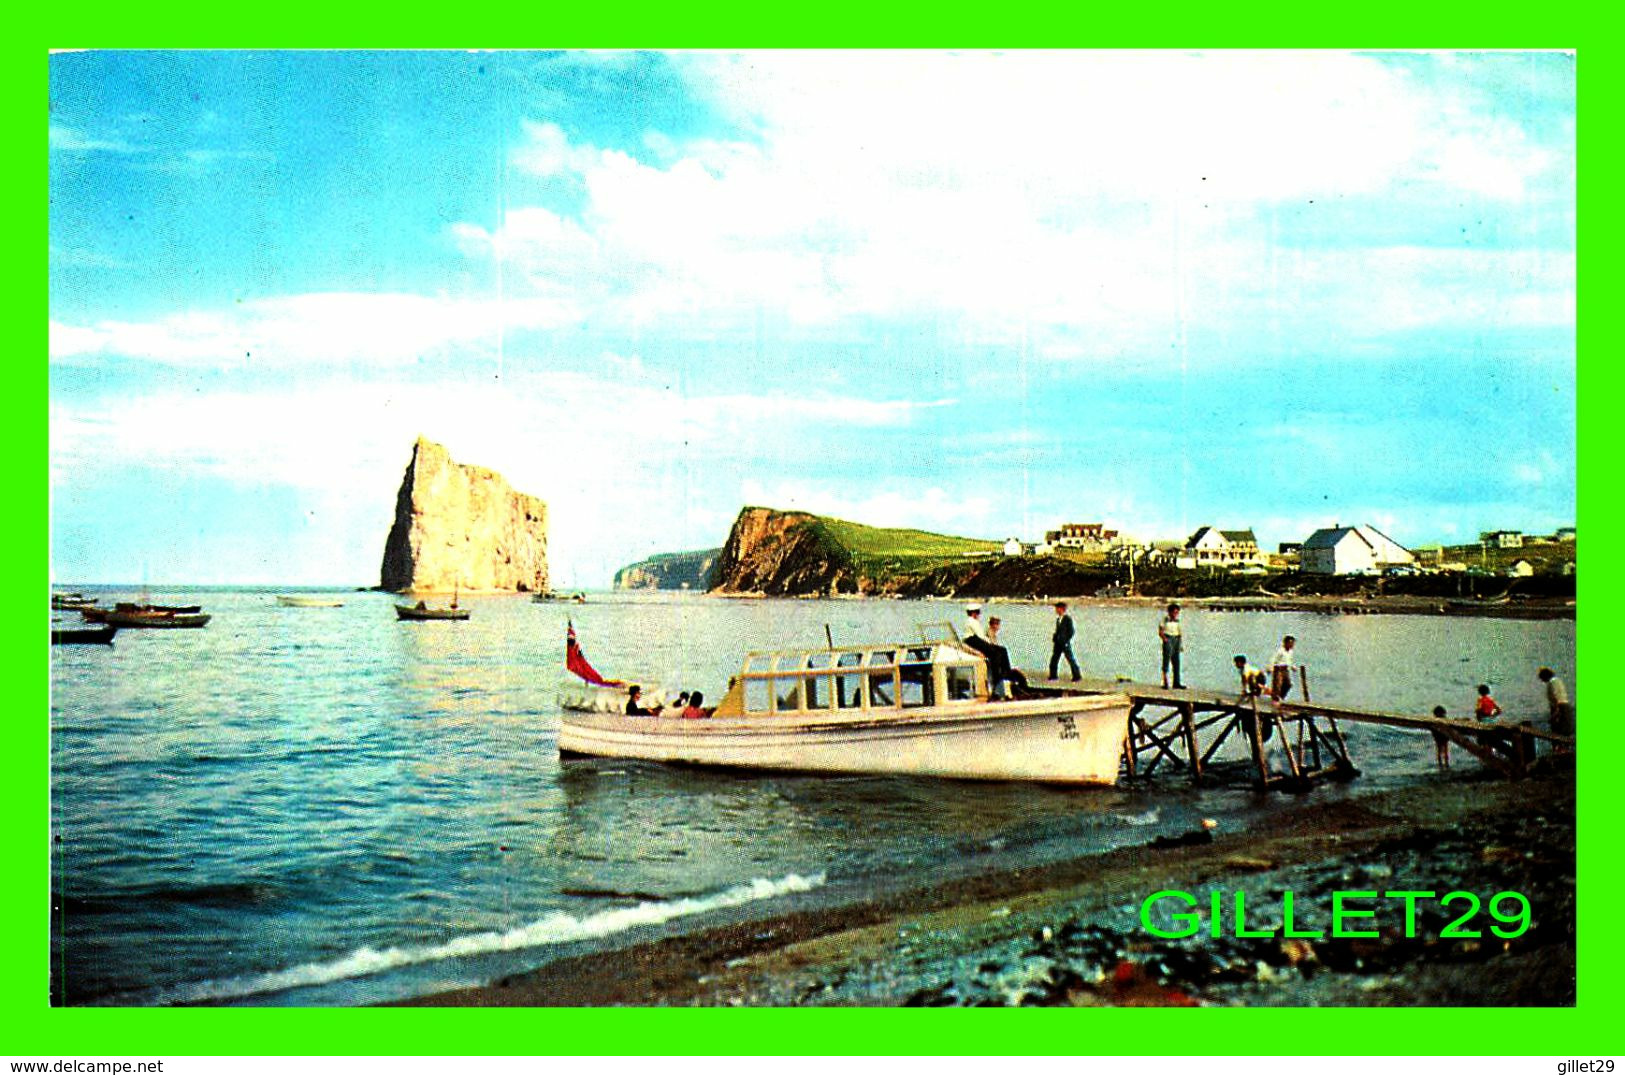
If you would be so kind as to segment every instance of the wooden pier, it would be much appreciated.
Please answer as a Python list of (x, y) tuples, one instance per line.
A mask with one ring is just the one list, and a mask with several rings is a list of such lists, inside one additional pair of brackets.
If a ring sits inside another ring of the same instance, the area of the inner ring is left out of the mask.
[(1278, 704), (1269, 696), (1242, 695), (1241, 691), (1160, 687), (1155, 685), (1097, 679), (1049, 679), (1037, 672), (1027, 675), (1032, 689), (1065, 693), (1125, 693), (1131, 700), (1123, 764), (1125, 776), (1131, 783), (1148, 779), (1161, 767), (1186, 774), (1196, 785), (1210, 779), (1217, 751), (1238, 731), (1248, 750), (1247, 772), (1255, 789), (1303, 791), (1323, 780), (1348, 780), (1358, 775), (1339, 722), (1378, 725), (1423, 731), (1442, 736), (1510, 779), (1525, 775), (1534, 761), (1537, 741), (1545, 740), (1553, 750), (1573, 751), (1575, 739), (1536, 730), (1530, 723), (1511, 725), (1326, 706), (1308, 700)]

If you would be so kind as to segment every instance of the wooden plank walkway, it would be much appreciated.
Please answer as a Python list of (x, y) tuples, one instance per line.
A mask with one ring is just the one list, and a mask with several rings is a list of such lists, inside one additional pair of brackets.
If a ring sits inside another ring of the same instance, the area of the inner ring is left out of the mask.
[[(1130, 780), (1151, 776), (1161, 762), (1185, 771), (1198, 783), (1222, 743), (1237, 729), (1250, 742), (1255, 786), (1265, 791), (1273, 788), (1300, 789), (1322, 778), (1345, 779), (1357, 774), (1338, 722), (1376, 725), (1432, 733), (1458, 745), (1492, 768), (1510, 777), (1523, 776), (1534, 761), (1537, 741), (1545, 741), (1553, 751), (1574, 751), (1575, 738), (1537, 730), (1528, 722), (1515, 725), (1324, 705), (1309, 701), (1276, 703), (1269, 696), (1245, 696), (1238, 686), (1230, 692), (1208, 688), (1165, 688), (1158, 685), (1096, 678), (1052, 679), (1035, 669), (1026, 673), (1031, 688), (1068, 693), (1122, 693), (1131, 699), (1125, 751), (1125, 769)], [(1276, 756), (1284, 756), (1287, 772), (1274, 771), (1267, 744), (1277, 731)], [(1212, 733), (1204, 748), (1203, 734)]]

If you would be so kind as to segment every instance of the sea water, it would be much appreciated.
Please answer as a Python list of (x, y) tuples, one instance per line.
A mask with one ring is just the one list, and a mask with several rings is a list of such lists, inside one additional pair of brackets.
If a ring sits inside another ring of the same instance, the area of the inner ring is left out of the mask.
[[(600, 672), (657, 689), (701, 689), (714, 704), (748, 651), (916, 638), (919, 625), (960, 618), (957, 604), (890, 600), (741, 600), (682, 594), (590, 594), (586, 604), (535, 603), (524, 597), (462, 597), (469, 622), (397, 622), (390, 594), (342, 593), (343, 608), (280, 608), (271, 591), (176, 589), (154, 600), (201, 605), (215, 617), (204, 630), (121, 631), (114, 646), (54, 647), (51, 654), (52, 1000), (59, 1004), (269, 1003), (348, 1004), (428, 993), (728, 915), (858, 896), (869, 886), (1049, 860), (1184, 832), (1207, 816), (1241, 828), (1257, 813), (1292, 809), (1304, 800), (1231, 788), (1193, 790), (1173, 778), (1147, 790), (722, 772), (599, 759), (560, 761), (555, 747), (567, 620)], [(1235, 653), (1264, 666), (1284, 634), (1295, 634), (1315, 700), (1343, 706), (1469, 716), (1477, 683), (1488, 683), (1509, 719), (1545, 719), (1539, 665), (1557, 667), (1574, 689), (1575, 622), (1416, 616), (1214, 612), (1186, 610), (1185, 682), (1230, 689)], [(1086, 674), (1158, 681), (1156, 608), (1076, 607), (1077, 652)], [(1434, 778), (1430, 736), (1354, 725), (1344, 729), (1362, 775), (1354, 790)], [(1053, 615), (1046, 605), (992, 602), (1018, 665), (1045, 665)], [(107, 603), (126, 592), (78, 585)]]

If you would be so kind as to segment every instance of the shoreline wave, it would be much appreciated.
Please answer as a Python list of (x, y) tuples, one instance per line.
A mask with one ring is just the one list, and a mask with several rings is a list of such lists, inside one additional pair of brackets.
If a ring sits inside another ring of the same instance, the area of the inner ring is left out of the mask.
[(507, 931), (487, 931), (459, 936), (437, 944), (391, 947), (380, 950), (364, 946), (336, 960), (304, 963), (279, 970), (180, 984), (136, 997), (126, 995), (97, 1002), (98, 1006), (143, 1005), (182, 1005), (234, 1000), (368, 976), (401, 967), (604, 937), (642, 926), (658, 925), (684, 917), (815, 889), (826, 883), (824, 872), (809, 875), (789, 874), (776, 879), (758, 878), (710, 894), (607, 910), (580, 917), (557, 911)]

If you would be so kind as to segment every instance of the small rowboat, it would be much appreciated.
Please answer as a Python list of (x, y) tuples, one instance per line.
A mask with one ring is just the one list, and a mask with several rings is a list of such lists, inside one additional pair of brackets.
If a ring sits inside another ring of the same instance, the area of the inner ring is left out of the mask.
[(105, 622), (111, 626), (137, 628), (201, 628), (210, 621), (211, 615), (197, 612), (180, 612), (154, 607), (126, 609), (115, 608), (106, 615)]
[(51, 595), (50, 606), (53, 610), (73, 611), (96, 606), (97, 598), (87, 598), (77, 593), (56, 593)]
[(279, 606), (302, 608), (334, 608), (343, 606), (343, 602), (332, 598), (313, 596), (276, 595), (276, 601)]
[(95, 628), (53, 628), (51, 632), (51, 641), (52, 645), (77, 644), (104, 644), (111, 645), (118, 629), (115, 625)]
[(427, 621), (431, 620), (456, 621), (468, 620), (471, 614), (469, 610), (454, 607), (450, 608), (437, 609), (420, 606), (408, 606), (396, 605), (395, 608), (398, 619), (409, 621)]

